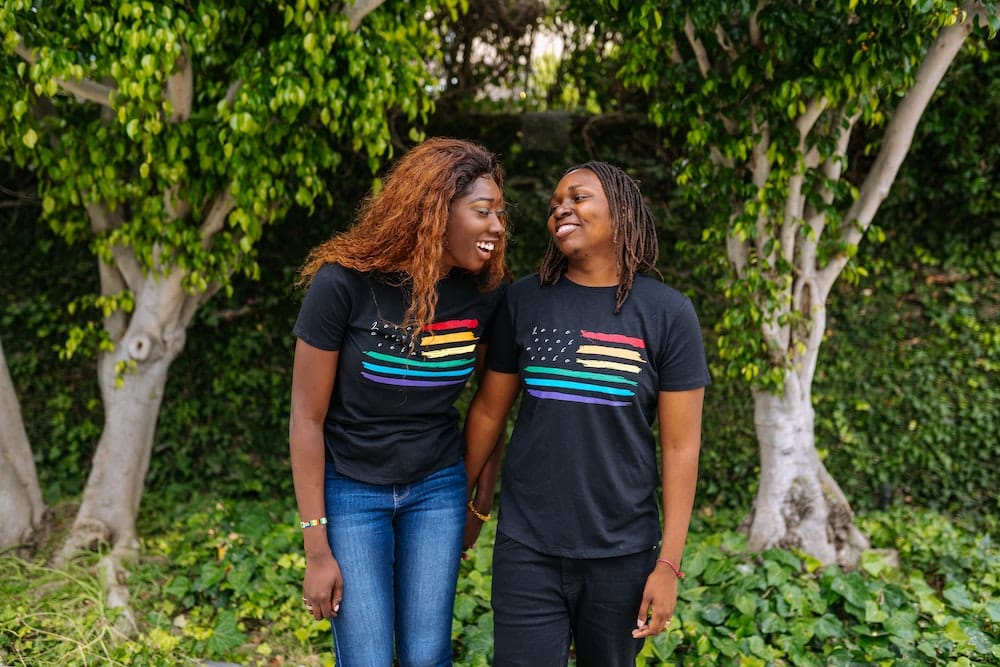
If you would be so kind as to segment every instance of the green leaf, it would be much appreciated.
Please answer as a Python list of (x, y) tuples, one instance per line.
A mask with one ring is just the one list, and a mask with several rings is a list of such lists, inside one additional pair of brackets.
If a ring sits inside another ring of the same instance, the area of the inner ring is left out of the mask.
[(969, 636), (961, 626), (957, 619), (951, 618), (945, 625), (943, 629), (943, 635), (950, 640), (956, 643), (963, 643), (969, 640)]
[(701, 611), (701, 617), (708, 623), (712, 625), (720, 625), (724, 623), (729, 614), (729, 613), (725, 605), (720, 603), (716, 603), (705, 606)]
[(942, 596), (955, 608), (962, 611), (966, 611), (972, 609), (974, 605), (970, 597), (969, 592), (964, 586), (955, 584), (948, 587), (942, 592)]
[(214, 655), (223, 654), (243, 644), (246, 640), (245, 634), (238, 629), (236, 616), (234, 612), (229, 610), (224, 610), (219, 615), (212, 633), (207, 642), (208, 650)]

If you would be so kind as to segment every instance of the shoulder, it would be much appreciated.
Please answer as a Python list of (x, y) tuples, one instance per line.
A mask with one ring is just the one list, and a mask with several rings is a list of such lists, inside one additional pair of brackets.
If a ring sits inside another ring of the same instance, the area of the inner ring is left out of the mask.
[(355, 270), (346, 268), (339, 264), (333, 263), (325, 263), (317, 272), (313, 278), (312, 283), (327, 284), (332, 284), (357, 281), (362, 280), (362, 275)]
[(692, 302), (684, 293), (654, 277), (646, 275), (641, 275), (635, 277), (631, 296), (635, 296), (640, 301), (661, 304), (667, 308), (686, 307)]

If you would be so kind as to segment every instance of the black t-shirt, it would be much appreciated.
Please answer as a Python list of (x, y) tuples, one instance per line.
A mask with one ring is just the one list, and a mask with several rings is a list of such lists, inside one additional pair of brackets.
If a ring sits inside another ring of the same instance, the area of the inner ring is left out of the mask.
[(399, 326), (409, 302), (409, 289), (395, 280), (346, 269), (329, 263), (316, 273), (306, 294), (293, 330), (296, 336), (316, 348), (339, 352), (337, 374), (325, 423), (325, 443), (328, 457), (340, 474), (372, 484), (401, 484), (415, 481), (461, 460), (463, 445), (455, 402), (474, 370), (477, 344), (483, 340), (499, 303), (499, 291), (481, 292), (473, 276), (456, 269), (438, 283), (438, 300), (433, 323), (417, 333)]
[(628, 555), (654, 547), (660, 539), (657, 446), (652, 431), (659, 391), (681, 391), (706, 386), (710, 381), (698, 319), (689, 298), (652, 277), (638, 276), (620, 314), (614, 314), (616, 287), (583, 287), (563, 277), (556, 284), (542, 286), (536, 274), (515, 282), (507, 292), (493, 331), (487, 363), (495, 371), (520, 374), (522, 389), (521, 405), (506, 453), (502, 475), (499, 531), (544, 554), (574, 558), (595, 558)]

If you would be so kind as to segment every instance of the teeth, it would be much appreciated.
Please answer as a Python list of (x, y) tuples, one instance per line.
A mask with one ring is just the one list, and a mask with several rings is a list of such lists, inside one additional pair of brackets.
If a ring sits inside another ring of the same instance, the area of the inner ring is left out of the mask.
[(480, 242), (476, 244), (479, 249), (485, 252), (492, 252), (495, 248), (495, 242)]

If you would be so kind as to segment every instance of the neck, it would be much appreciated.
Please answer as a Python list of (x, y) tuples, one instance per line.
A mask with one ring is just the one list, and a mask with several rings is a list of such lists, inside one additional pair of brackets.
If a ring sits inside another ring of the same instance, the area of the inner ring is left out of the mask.
[(573, 282), (580, 285), (590, 287), (614, 287), (618, 285), (620, 281), (620, 275), (615, 266), (602, 268), (581, 266), (571, 264), (567, 268), (564, 275)]

